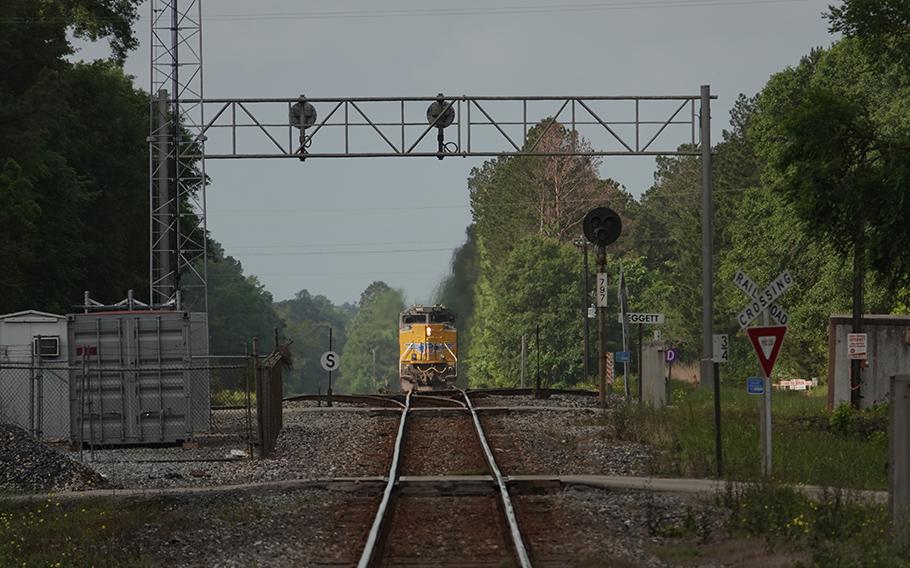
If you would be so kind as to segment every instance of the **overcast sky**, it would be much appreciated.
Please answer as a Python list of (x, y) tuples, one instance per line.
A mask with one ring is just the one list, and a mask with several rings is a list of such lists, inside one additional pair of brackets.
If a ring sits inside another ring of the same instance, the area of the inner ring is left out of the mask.
[[(730, 106), (739, 93), (755, 94), (773, 73), (795, 63), (813, 47), (831, 44), (821, 13), (829, 2), (817, 0), (609, 0), (583, 3), (548, 0), (494, 0), (465, 3), (407, 0), (372, 2), (365, 0), (204, 0), (205, 97), (326, 97), (434, 95), (438, 92), (475, 95), (619, 95), (698, 94), (700, 84), (709, 84), (718, 98), (713, 107), (713, 136), (716, 141), (728, 121)], [(303, 288), (337, 302), (354, 301), (372, 280), (382, 280), (405, 291), (410, 302), (429, 302), (470, 220), (466, 182), (471, 167), (481, 165), (481, 159), (400, 159), (288, 160), (209, 160), (208, 224), (213, 236), (281, 301)], [(622, 182), (636, 197), (650, 185), (655, 167), (651, 158), (606, 158), (601, 173)], [(140, 47), (126, 63), (141, 88), (149, 88), (148, 5), (139, 24)], [(503, 8), (500, 13), (434, 14), (453, 8), (461, 10)], [(325, 13), (368, 11), (367, 18)], [(223, 18), (247, 14), (276, 16), (266, 18)], [(93, 57), (99, 50), (85, 49), (81, 55)]]

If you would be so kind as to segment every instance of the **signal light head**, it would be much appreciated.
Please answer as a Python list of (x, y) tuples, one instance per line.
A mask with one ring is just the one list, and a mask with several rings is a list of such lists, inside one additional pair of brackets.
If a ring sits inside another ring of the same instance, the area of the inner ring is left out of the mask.
[(599, 207), (589, 211), (584, 218), (582, 226), (584, 234), (588, 241), (597, 246), (606, 246), (616, 241), (622, 232), (622, 221), (618, 214), (612, 209), (605, 207)]

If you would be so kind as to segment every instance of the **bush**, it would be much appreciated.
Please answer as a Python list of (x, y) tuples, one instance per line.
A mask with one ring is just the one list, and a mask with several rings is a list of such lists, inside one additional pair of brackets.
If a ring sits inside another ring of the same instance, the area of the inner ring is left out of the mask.
[(887, 510), (882, 506), (869, 504), (853, 499), (846, 490), (828, 488), (812, 499), (792, 488), (772, 483), (763, 482), (741, 486), (728, 485), (726, 493), (719, 499), (719, 504), (729, 511), (728, 530), (735, 536), (757, 536), (765, 538), (770, 545), (784, 544), (809, 550), (814, 565), (822, 567), (910, 567), (910, 549), (904, 541), (892, 539)]
[(829, 431), (835, 434), (843, 436), (856, 436), (864, 438), (870, 438), (874, 436), (887, 433), (889, 407), (883, 403), (864, 410), (857, 410), (846, 403), (842, 403), (830, 413), (828, 424)]

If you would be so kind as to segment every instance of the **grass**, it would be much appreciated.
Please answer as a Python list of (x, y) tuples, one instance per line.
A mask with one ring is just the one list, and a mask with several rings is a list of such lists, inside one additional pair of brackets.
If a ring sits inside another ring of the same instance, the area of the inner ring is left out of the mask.
[[(222, 389), (211, 394), (211, 404), (216, 407), (223, 406), (241, 406), (245, 407), (247, 404), (247, 394), (244, 390), (236, 389)], [(252, 391), (249, 395), (249, 400), (251, 405), (255, 405), (256, 401), (256, 393)]]
[(768, 482), (763, 482), (739, 487), (729, 486), (726, 493), (715, 498), (696, 514), (687, 514), (683, 522), (677, 521), (669, 527), (657, 527), (663, 533), (674, 532), (675, 541), (655, 551), (660, 557), (677, 565), (732, 564), (739, 566), (814, 566), (835, 568), (859, 566), (868, 567), (910, 567), (910, 539), (905, 531), (893, 534), (885, 506), (866, 504), (852, 499), (848, 491), (837, 489), (827, 490), (817, 499), (810, 499), (790, 487)]
[(95, 566), (99, 568), (125, 566), (153, 566), (152, 561), (124, 544), (124, 535), (131, 533), (145, 524), (162, 522), (161, 512), (147, 506), (142, 507), (125, 502), (114, 505), (110, 501), (90, 500), (79, 502), (61, 502), (49, 497), (46, 501), (21, 503), (0, 502), (0, 566), (45, 567)]
[[(797, 392), (773, 392), (772, 399), (773, 466), (772, 480), (780, 482), (879, 490), (887, 489), (887, 447), (886, 422), (880, 409), (861, 413), (844, 408), (831, 412), (826, 409), (826, 392), (822, 388), (808, 394)], [(676, 382), (673, 386), (672, 404), (664, 409), (640, 408), (636, 405), (622, 406), (604, 417), (613, 436), (651, 445), (655, 453), (650, 465), (652, 474), (677, 477), (716, 477), (714, 435), (713, 392)], [(722, 440), (726, 479), (753, 481), (762, 479), (759, 416), (760, 397), (746, 394), (744, 387), (723, 386), (721, 394), (722, 414)]]

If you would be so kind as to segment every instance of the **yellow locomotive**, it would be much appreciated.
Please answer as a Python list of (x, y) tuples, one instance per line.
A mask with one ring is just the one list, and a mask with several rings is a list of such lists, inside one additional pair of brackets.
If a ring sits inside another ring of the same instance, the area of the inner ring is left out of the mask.
[(413, 390), (437, 390), (453, 388), (457, 375), (457, 330), (455, 324), (455, 313), (441, 305), (429, 306), (415, 305), (401, 312), (399, 320), (399, 339), (400, 353), (399, 364), (401, 389), (406, 392)]

